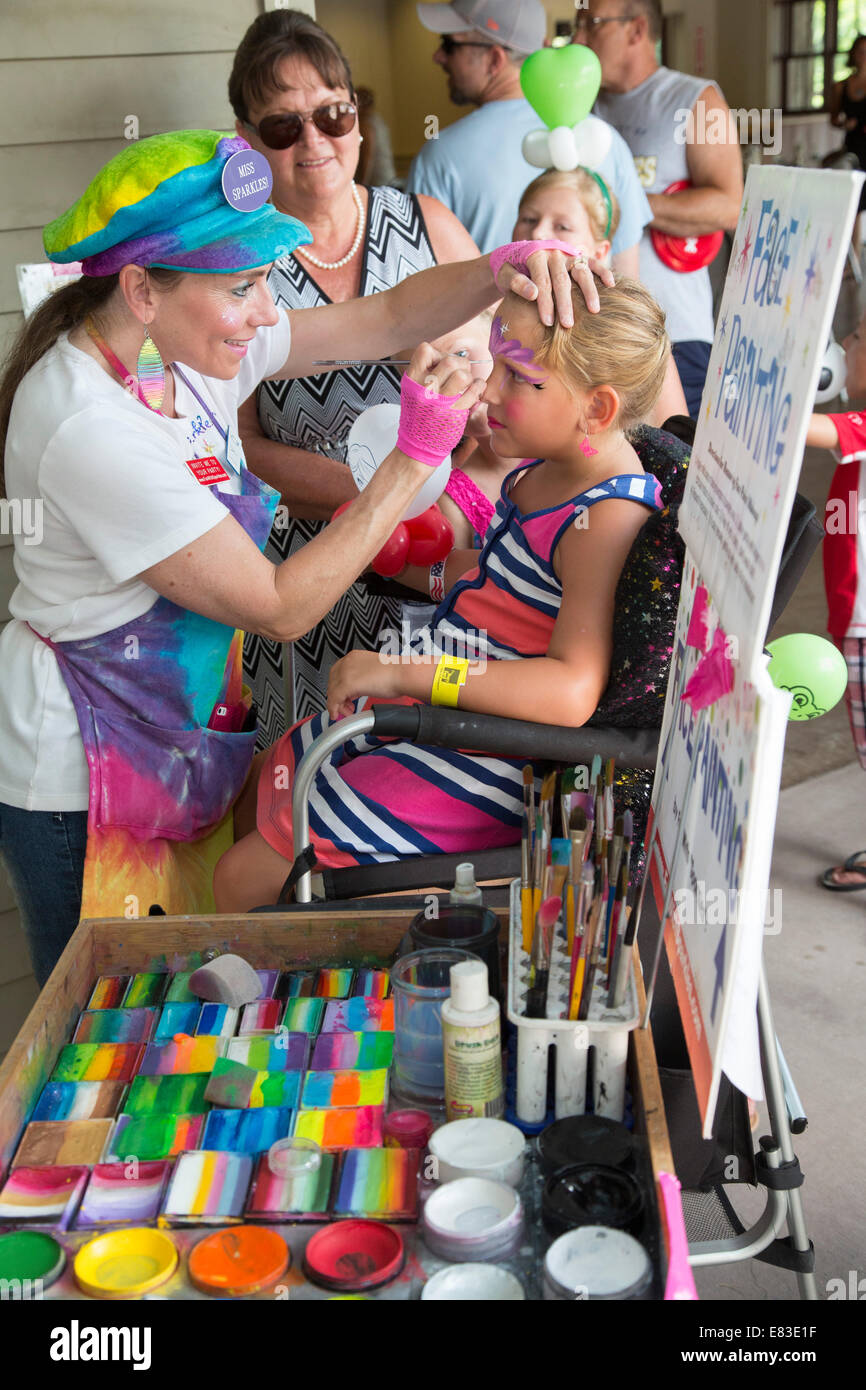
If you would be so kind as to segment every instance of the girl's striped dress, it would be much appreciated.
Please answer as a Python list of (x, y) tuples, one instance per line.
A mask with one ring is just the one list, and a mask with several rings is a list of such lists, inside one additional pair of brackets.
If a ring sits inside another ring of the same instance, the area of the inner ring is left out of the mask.
[[(320, 866), (337, 867), (382, 862), (414, 855), (462, 852), (511, 844), (519, 840), (523, 805), (522, 768), (526, 760), (498, 758), (416, 745), (407, 741), (360, 736), (337, 750), (319, 771), (309, 803), (311, 838)], [(597, 501), (617, 497), (640, 502), (653, 512), (661, 507), (660, 486), (653, 474), (623, 475), (607, 480), (553, 508), (522, 514), (509, 496), (509, 484), (528, 467), (523, 464), (506, 478), (477, 566), (456, 584), (436, 611), (431, 625), (415, 634), (410, 646), (421, 655), (466, 657), (472, 662), (545, 656), (559, 610), (563, 590), (553, 568), (554, 552), (565, 530)], [(269, 846), (293, 861), (291, 789), (295, 764), (329, 721), (326, 712), (297, 724), (271, 748), (260, 775), (257, 826)]]

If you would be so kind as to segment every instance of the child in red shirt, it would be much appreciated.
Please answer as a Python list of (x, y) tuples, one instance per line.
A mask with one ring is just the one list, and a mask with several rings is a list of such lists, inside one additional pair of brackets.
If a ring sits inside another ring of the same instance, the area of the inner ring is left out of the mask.
[[(866, 770), (866, 413), (850, 412), (842, 414), (813, 414), (807, 434), (807, 445), (832, 449), (839, 461), (831, 483), (825, 512), (823, 553), (825, 582), (828, 605), (828, 630), (845, 657), (849, 671), (846, 700), (855, 748), (862, 767)], [(857, 327), (845, 341), (847, 391), (853, 398), (866, 397), (866, 312)], [(854, 891), (866, 888), (866, 850), (853, 853), (842, 865), (826, 869), (819, 881), (831, 891)]]

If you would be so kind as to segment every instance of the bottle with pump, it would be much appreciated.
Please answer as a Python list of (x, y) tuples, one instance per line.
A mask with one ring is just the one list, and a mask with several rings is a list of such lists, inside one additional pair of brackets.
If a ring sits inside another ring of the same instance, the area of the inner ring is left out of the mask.
[(482, 891), (475, 882), (474, 871), (474, 865), (469, 862), (457, 864), (454, 885), (449, 894), (449, 900), (451, 904), (466, 905), (482, 905), (483, 901)]
[(501, 1118), (504, 1112), (504, 1104), (499, 1005), (489, 994), (487, 965), (482, 960), (467, 960), (454, 965), (450, 969), (451, 995), (443, 1002), (441, 1013), (445, 1071), (445, 1099), (447, 1121), (475, 1117)]

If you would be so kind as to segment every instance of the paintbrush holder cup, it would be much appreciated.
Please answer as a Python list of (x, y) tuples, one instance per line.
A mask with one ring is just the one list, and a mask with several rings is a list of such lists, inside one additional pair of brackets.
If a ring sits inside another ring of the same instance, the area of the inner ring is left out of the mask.
[[(617, 1008), (607, 1008), (607, 989), (599, 979), (594, 986), (587, 1021), (567, 1020), (571, 962), (563, 922), (557, 922), (551, 951), (546, 1018), (527, 1018), (526, 1009), (531, 960), (522, 943), (521, 885), (519, 879), (512, 882), (510, 891), (508, 1017), (517, 1029), (517, 1057), (515, 1114), (520, 1123), (540, 1125), (547, 1115), (549, 1049), (555, 1046), (555, 1119), (588, 1112), (621, 1121), (624, 1115), (628, 1036), (640, 1020), (631, 961), (624, 1003)], [(591, 1049), (593, 1058), (591, 1086), (589, 1080)]]

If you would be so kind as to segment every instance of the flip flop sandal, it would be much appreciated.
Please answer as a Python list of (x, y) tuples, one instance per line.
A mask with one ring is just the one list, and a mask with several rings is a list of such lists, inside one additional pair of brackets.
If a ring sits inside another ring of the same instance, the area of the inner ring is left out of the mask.
[(851, 871), (855, 871), (860, 868), (866, 866), (866, 850), (853, 853), (845, 860), (843, 865), (844, 869)]
[[(850, 861), (855, 860), (857, 856), (852, 856), (841, 866), (834, 866), (825, 870), (818, 880), (821, 885), (830, 891), (843, 893), (861, 891), (866, 890), (866, 866)], [(841, 884), (835, 881), (833, 876), (841, 872), (856, 874), (862, 881), (850, 884)]]

